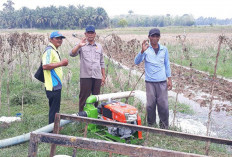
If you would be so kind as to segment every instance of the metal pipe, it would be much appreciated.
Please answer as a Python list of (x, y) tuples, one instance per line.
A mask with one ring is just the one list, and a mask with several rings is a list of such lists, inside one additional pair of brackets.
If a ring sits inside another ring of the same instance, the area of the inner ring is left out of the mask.
[[(0, 140), (0, 148), (3, 148), (9, 146), (19, 144), (27, 141), (31, 138), (30, 137), (31, 132), (29, 132), (29, 133), (14, 137), (2, 140)], [(53, 131), (54, 125), (54, 123), (52, 123), (48, 125), (34, 131), (33, 132), (33, 133), (48, 132), (46, 133)], [(61, 120), (60, 122), (60, 126), (62, 126), (71, 122), (70, 120)], [(72, 114), (75, 115), (77, 114)]]
[[(91, 104), (100, 101), (108, 100), (111, 99), (124, 98), (135, 95), (135, 93), (130, 91), (125, 92), (113, 93), (108, 94), (96, 95), (92, 95), (86, 99), (86, 104)], [(30, 133), (32, 132), (29, 132), (29, 133), (14, 137), (6, 139), (0, 140), (0, 148), (4, 148), (5, 147), (14, 145), (22, 143), (28, 141), (30, 138)], [(33, 133), (45, 132), (49, 132), (53, 131), (54, 125), (54, 123), (50, 124), (37, 130), (33, 131)], [(67, 124), (71, 122), (70, 120), (61, 120), (60, 122), (60, 126), (66, 125)], [(77, 114), (72, 114), (75, 115)], [(131, 94), (130, 96), (130, 92)]]
[(124, 92), (112, 93), (109, 94), (95, 95), (97, 97), (97, 101), (103, 101), (111, 99), (125, 98), (135, 96), (135, 92), (133, 91), (134, 92), (128, 91)]

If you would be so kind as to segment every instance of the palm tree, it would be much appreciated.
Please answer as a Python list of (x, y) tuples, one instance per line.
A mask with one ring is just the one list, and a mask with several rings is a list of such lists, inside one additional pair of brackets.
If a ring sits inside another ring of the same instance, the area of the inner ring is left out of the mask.
[(86, 17), (85, 16), (85, 12), (84, 5), (78, 5), (77, 8), (77, 14), (79, 18), (78, 17), (78, 22), (79, 28), (84, 28), (85, 26)]
[(3, 21), (5, 21), (6, 27), (7, 28), (13, 28), (15, 24), (15, 20), (14, 11), (15, 10), (13, 6), (14, 4), (12, 0), (7, 0), (7, 3), (4, 3), (3, 6), (4, 7), (3, 10)]
[(34, 23), (35, 23), (35, 18), (34, 13), (35, 11), (28, 9), (30, 8), (24, 7), (23, 8), (19, 10), (19, 17), (17, 17), (18, 25), (18, 26), (21, 25), (21, 28), (25, 28), (24, 27), (28, 28), (32, 28)]
[(7, 0), (7, 3), (4, 3), (3, 6), (3, 8), (4, 6), (3, 11), (7, 13), (11, 12), (15, 12), (13, 11), (15, 10), (13, 6), (14, 4), (15, 3), (11, 0)]
[(132, 10), (129, 10), (128, 12), (130, 15), (134, 13)]
[(96, 18), (97, 22), (96, 20), (97, 24), (97, 27), (102, 28), (108, 27), (109, 25), (109, 19), (108, 15), (104, 9), (100, 7), (98, 7), (97, 9), (96, 7), (96, 11), (97, 17)]

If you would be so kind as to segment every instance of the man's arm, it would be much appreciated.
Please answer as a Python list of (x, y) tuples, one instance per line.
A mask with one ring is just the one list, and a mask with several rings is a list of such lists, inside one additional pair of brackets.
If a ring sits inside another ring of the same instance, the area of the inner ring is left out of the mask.
[(167, 81), (168, 89), (169, 90), (173, 89), (172, 88), (172, 81), (171, 77), (168, 77), (168, 83)]
[(167, 48), (166, 47), (165, 55), (164, 64), (166, 73), (166, 77), (171, 77), (171, 70), (170, 65), (169, 56)]
[(172, 84), (171, 73), (170, 63), (169, 58), (168, 51), (166, 48), (165, 57), (165, 63), (164, 61), (165, 67), (166, 75), (168, 78), (168, 83), (167, 81), (168, 89), (169, 90), (173, 89), (172, 88)]
[(57, 68), (57, 67), (66, 66), (68, 65), (68, 59), (64, 58), (66, 59), (64, 59), (60, 62), (47, 64), (45, 65), (43, 65), (43, 70), (51, 70)]
[(71, 49), (70, 56), (76, 56), (77, 51), (81, 48), (80, 44), (76, 45), (72, 50)]
[(102, 81), (101, 85), (103, 86), (105, 83), (106, 76), (105, 75), (105, 68), (101, 68), (102, 77)]
[(144, 57), (144, 56), (140, 51), (136, 56), (134, 60), (134, 62), (137, 66), (139, 64), (143, 61)]
[(77, 51), (82, 47), (86, 45), (86, 38), (83, 38), (79, 44), (78, 44), (71, 50), (70, 55), (70, 56), (74, 56), (73, 57), (77, 55)]

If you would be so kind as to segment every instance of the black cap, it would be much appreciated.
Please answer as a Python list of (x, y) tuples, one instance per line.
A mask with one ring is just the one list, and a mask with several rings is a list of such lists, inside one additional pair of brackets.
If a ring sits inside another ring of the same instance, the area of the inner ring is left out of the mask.
[(149, 31), (149, 35), (147, 36), (151, 36), (155, 34), (160, 36), (160, 30), (158, 28), (154, 28)]

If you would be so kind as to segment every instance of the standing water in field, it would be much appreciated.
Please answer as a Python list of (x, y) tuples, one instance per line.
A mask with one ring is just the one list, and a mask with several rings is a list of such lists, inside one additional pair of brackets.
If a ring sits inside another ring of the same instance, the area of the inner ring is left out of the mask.
[[(194, 114), (192, 115), (185, 114), (181, 113), (177, 113), (176, 120), (177, 118), (176, 126), (182, 130), (184, 132), (199, 135), (206, 135), (206, 126), (208, 119), (208, 108), (206, 107), (200, 107), (200, 104), (197, 103), (184, 97), (181, 93), (178, 97), (178, 102), (181, 103), (191, 106), (191, 108), (194, 112)], [(212, 116), (212, 124), (210, 136), (224, 138), (231, 138), (232, 136), (232, 123), (231, 125), (232, 120), (232, 116), (228, 115), (225, 111), (217, 112), (213, 111)], [(136, 92), (135, 90), (135, 97), (140, 100), (142, 104), (146, 105), (146, 92), (137, 90)], [(173, 120), (173, 113), (170, 109), (170, 120), (169, 118), (170, 124), (171, 124)], [(169, 96), (174, 97), (175, 99), (176, 93), (172, 91), (171, 91), (169, 91)], [(157, 123), (159, 120), (157, 115), (157, 117)]]
[[(231, 138), (232, 136), (232, 115), (230, 115), (225, 111), (215, 112), (217, 111), (212, 111), (211, 122), (211, 134), (210, 136), (225, 138)], [(201, 135), (206, 135), (206, 126), (208, 119), (209, 108), (207, 107), (201, 107), (200, 104), (187, 98), (182, 95), (184, 94), (179, 94), (178, 98), (178, 102), (181, 103), (183, 103), (190, 106), (193, 109), (194, 113), (193, 115), (188, 115), (179, 113), (178, 116), (179, 117), (180, 116), (181, 118), (194, 120), (198, 122), (199, 122), (205, 126), (205, 129), (201, 128), (205, 131), (200, 130), (200, 127), (198, 131), (204, 133)], [(169, 91), (169, 96), (176, 97), (176, 93), (172, 91)]]

